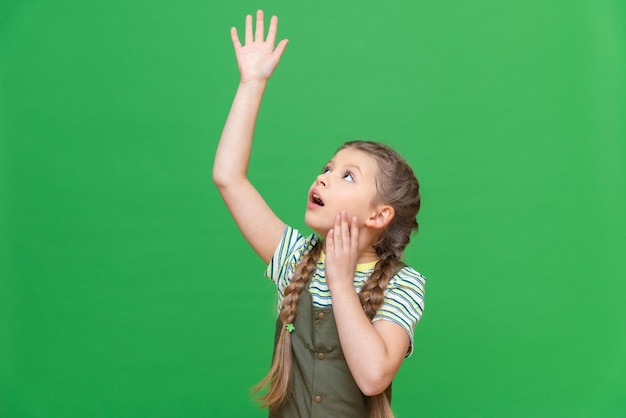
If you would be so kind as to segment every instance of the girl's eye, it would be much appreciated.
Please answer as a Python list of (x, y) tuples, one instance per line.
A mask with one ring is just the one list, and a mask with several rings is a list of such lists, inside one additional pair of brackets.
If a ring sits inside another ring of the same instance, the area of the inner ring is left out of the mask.
[(322, 174), (328, 173), (330, 171), (330, 167), (329, 166), (325, 166), (322, 170)]
[(347, 181), (354, 182), (354, 178), (351, 172), (350, 173), (349, 171), (344, 174), (343, 178), (347, 180)]

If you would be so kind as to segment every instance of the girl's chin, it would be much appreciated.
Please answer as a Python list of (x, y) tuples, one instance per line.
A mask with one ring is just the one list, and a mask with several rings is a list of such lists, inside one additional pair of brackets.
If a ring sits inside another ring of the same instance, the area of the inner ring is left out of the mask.
[(309, 221), (309, 220), (305, 218), (305, 222), (306, 226), (316, 233), (319, 236), (324, 239), (327, 235), (331, 227), (327, 226), (322, 226), (318, 224), (310, 222)]

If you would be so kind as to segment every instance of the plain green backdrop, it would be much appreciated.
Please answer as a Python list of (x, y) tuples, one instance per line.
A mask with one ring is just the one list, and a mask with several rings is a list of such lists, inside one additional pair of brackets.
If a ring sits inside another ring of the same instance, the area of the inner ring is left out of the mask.
[(415, 330), (416, 351), (403, 365), (394, 384), (394, 408), (399, 418), (523, 418), (527, 417), (614, 418), (626, 416), (626, 79), (626, 5), (622, 0), (328, 1), (79, 1), (2, 0), (0, 8), (0, 418), (265, 417), (250, 395), (250, 388), (263, 377), (270, 363), (275, 305), (273, 286), (263, 275), (264, 266), (241, 237), (211, 181), (213, 155), (239, 78), (228, 28), (243, 29), (244, 15), (261, 8), (280, 17), (279, 37), (291, 40), (282, 61), (270, 82), (257, 125), (250, 176), (282, 220), (302, 229), (307, 188), (341, 141), (373, 138), (393, 145), (411, 162), (422, 184), (421, 229), (408, 248), (405, 259), (428, 278), (425, 314)]

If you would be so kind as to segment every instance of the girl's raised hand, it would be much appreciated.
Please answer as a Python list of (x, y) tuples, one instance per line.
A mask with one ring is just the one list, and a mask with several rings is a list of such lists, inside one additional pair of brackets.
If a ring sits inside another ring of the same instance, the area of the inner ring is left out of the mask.
[(279, 62), (288, 42), (287, 38), (282, 40), (275, 46), (278, 19), (275, 15), (271, 17), (270, 23), (266, 39), (264, 39), (264, 15), (262, 10), (258, 10), (256, 14), (256, 28), (253, 33), (252, 15), (247, 15), (245, 23), (245, 45), (241, 46), (236, 27), (231, 27), (231, 36), (237, 60), (241, 82), (256, 81), (265, 81), (269, 79)]

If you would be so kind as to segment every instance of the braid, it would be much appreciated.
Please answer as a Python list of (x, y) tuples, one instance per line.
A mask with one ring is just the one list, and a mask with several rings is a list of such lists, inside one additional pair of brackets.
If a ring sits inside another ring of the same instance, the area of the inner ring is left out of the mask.
[(297, 308), (300, 294), (305, 287), (315, 270), (322, 246), (319, 239), (296, 267), (294, 275), (289, 285), (285, 288), (284, 297), (280, 305), (279, 319), (282, 323), (280, 334), (276, 346), (271, 368), (265, 378), (252, 389), (254, 394), (269, 385), (268, 392), (259, 398), (264, 408), (275, 409), (283, 403), (288, 394), (291, 380), (293, 360), (291, 346), (291, 333), (286, 331), (286, 324), (294, 323), (297, 313)]
[(317, 241), (314, 247), (307, 253), (296, 267), (294, 275), (290, 283), (284, 290), (284, 297), (281, 303), (280, 312), (280, 318), (284, 325), (294, 322), (297, 312), (297, 307), (300, 294), (304, 287), (308, 282), (316, 267), (321, 248), (320, 241)]
[[(400, 263), (398, 258), (390, 254), (384, 254), (376, 265), (374, 270), (369, 278), (365, 283), (359, 293), (359, 297), (365, 313), (370, 320), (372, 320), (383, 303), (384, 299), (384, 292), (389, 282), (398, 270)], [(393, 414), (390, 407), (390, 400), (386, 393), (382, 393), (369, 397), (368, 402), (368, 418), (393, 418)]]
[[(375, 202), (393, 206), (394, 215), (387, 227), (382, 230), (377, 242), (373, 245), (379, 260), (373, 272), (361, 289), (359, 297), (365, 313), (371, 321), (384, 302), (384, 293), (391, 279), (404, 265), (401, 261), (405, 247), (409, 243), (411, 234), (418, 230), (418, 223), (416, 217), (420, 207), (419, 183), (413, 171), (406, 161), (392, 149), (382, 144), (369, 141), (351, 141), (344, 144), (340, 149), (347, 148), (352, 148), (365, 152), (376, 160), (378, 164), (378, 173), (376, 179), (377, 196)], [(388, 394), (384, 392), (369, 398), (368, 402), (369, 418), (394, 418), (390, 406), (391, 387)]]
[[(372, 320), (382, 305), (384, 300), (384, 292), (390, 280), (396, 273), (401, 265), (399, 258), (391, 254), (387, 253), (382, 256), (369, 278), (365, 283), (359, 293), (359, 297), (365, 313), (370, 320)], [(384, 392), (368, 398), (368, 418), (393, 418), (394, 416), (391, 409), (389, 395)]]
[(384, 300), (384, 291), (392, 277), (396, 269), (398, 263), (398, 259), (394, 257), (387, 257), (380, 259), (376, 265), (374, 270), (369, 278), (364, 284), (359, 294), (360, 301), (366, 314), (371, 321), (382, 304)]

